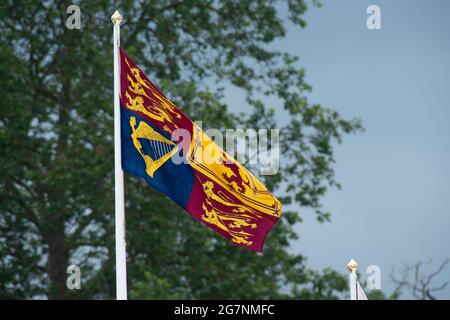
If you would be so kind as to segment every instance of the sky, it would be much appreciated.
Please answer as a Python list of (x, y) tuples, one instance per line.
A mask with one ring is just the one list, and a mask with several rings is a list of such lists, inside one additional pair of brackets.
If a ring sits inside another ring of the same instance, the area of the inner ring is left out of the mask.
[[(381, 289), (388, 293), (394, 290), (389, 275), (394, 267), (400, 275), (402, 262), (413, 263), (422, 260), (434, 259), (426, 271), (430, 272), (450, 255), (450, 18), (450, 1), (400, 0), (379, 1), (353, 0), (323, 0), (322, 8), (311, 8), (305, 16), (308, 26), (304, 29), (289, 27), (288, 37), (277, 45), (280, 49), (299, 55), (299, 65), (306, 69), (306, 79), (313, 87), (311, 102), (336, 109), (345, 118), (358, 117), (363, 121), (365, 132), (345, 137), (343, 144), (336, 147), (336, 175), (342, 186), (342, 190), (330, 190), (323, 201), (324, 208), (332, 213), (332, 223), (319, 224), (312, 214), (304, 214), (305, 222), (298, 225), (296, 229), (301, 238), (293, 244), (293, 251), (305, 254), (308, 258), (308, 265), (315, 268), (331, 267), (344, 273), (350, 257), (358, 261), (363, 280), (367, 277), (366, 268), (370, 265), (378, 265), (381, 270)], [(369, 30), (366, 25), (366, 9), (373, 3), (381, 8), (381, 30)], [(450, 266), (435, 280), (438, 285), (450, 280)], [(440, 298), (450, 299), (450, 287), (436, 295)]]
[[(337, 110), (344, 118), (361, 117), (366, 132), (344, 137), (344, 143), (335, 147), (337, 180), (342, 184), (342, 190), (330, 190), (322, 201), (325, 209), (331, 212), (332, 223), (319, 224), (311, 212), (300, 210), (304, 222), (295, 227), (300, 239), (292, 244), (292, 251), (304, 254), (308, 259), (308, 266), (317, 269), (331, 267), (345, 274), (348, 261), (353, 258), (359, 263), (362, 281), (367, 278), (366, 268), (370, 265), (378, 265), (381, 271), (381, 289), (389, 294), (395, 289), (389, 277), (393, 270), (400, 277), (403, 263), (413, 264), (420, 260), (434, 260), (424, 271), (429, 273), (450, 256), (450, 21), (450, 1), (442, 0), (427, 1), (423, 0), (322, 0), (323, 6), (319, 8), (311, 7), (305, 16), (307, 27), (303, 29), (290, 25), (285, 39), (274, 44), (274, 48), (300, 56), (298, 66), (306, 69), (306, 81), (314, 87), (309, 101)], [(366, 25), (368, 5), (379, 5), (381, 12), (381, 30), (369, 30)], [(439, 286), (450, 279), (450, 265), (433, 283)], [(450, 286), (435, 295), (439, 298), (450, 299)], [(231, 110), (236, 106), (239, 93), (231, 91), (235, 97), (230, 98)], [(412, 298), (407, 292), (401, 298)], [(280, 112), (281, 122), (285, 116)]]

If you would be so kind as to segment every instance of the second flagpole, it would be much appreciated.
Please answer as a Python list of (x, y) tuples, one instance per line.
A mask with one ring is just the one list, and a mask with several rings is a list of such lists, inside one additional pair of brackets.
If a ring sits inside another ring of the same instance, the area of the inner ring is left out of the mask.
[(116, 266), (116, 300), (127, 300), (127, 287), (126, 264), (125, 221), (124, 188), (124, 180), (121, 159), (121, 137), (120, 98), (120, 66), (119, 62), (120, 32), (120, 25), (122, 21), (122, 17), (117, 9), (111, 18), (114, 25), (113, 33), (114, 51), (114, 118), (115, 170), (115, 232)]
[(348, 264), (347, 267), (348, 271), (350, 272), (349, 277), (350, 301), (351, 300), (358, 300), (357, 291), (357, 276), (356, 271), (357, 273), (358, 266), (357, 262), (355, 260), (351, 259)]

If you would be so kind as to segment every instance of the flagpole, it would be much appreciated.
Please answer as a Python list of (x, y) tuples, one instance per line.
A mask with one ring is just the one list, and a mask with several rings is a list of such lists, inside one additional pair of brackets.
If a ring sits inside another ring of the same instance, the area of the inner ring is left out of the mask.
[(127, 300), (126, 262), (125, 233), (125, 220), (124, 197), (124, 183), (123, 172), (121, 162), (121, 139), (120, 96), (120, 79), (119, 58), (120, 36), (120, 25), (122, 21), (122, 17), (117, 9), (111, 17), (114, 27), (113, 31), (114, 53), (114, 120), (115, 168), (115, 236), (116, 258), (116, 300)]
[(358, 300), (357, 291), (357, 276), (356, 271), (357, 273), (358, 266), (357, 262), (355, 260), (351, 259), (348, 264), (347, 267), (348, 271), (350, 272), (349, 277), (350, 298), (350, 300)]

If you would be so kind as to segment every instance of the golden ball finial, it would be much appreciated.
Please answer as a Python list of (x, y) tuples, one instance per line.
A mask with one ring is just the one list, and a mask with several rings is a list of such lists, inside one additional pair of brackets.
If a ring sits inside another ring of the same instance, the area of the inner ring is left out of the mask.
[(120, 25), (122, 21), (122, 16), (118, 10), (117, 9), (111, 17), (112, 22), (116, 25)]
[(347, 267), (348, 271), (351, 272), (356, 272), (358, 268), (358, 266), (357, 262), (353, 259), (351, 259), (348, 264)]

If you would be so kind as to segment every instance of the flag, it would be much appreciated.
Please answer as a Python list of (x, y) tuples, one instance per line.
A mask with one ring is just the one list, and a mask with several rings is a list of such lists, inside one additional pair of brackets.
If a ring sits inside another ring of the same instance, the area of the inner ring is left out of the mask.
[(122, 166), (124, 171), (144, 179), (152, 188), (164, 194), (183, 208), (194, 218), (200, 221), (236, 245), (258, 252), (262, 252), (264, 241), (268, 233), (280, 218), (281, 204), (254, 175), (218, 146), (155, 86), (134, 63), (121, 48), (120, 55), (120, 83)]
[(368, 300), (366, 295), (363, 289), (358, 280), (356, 282), (356, 300)]

